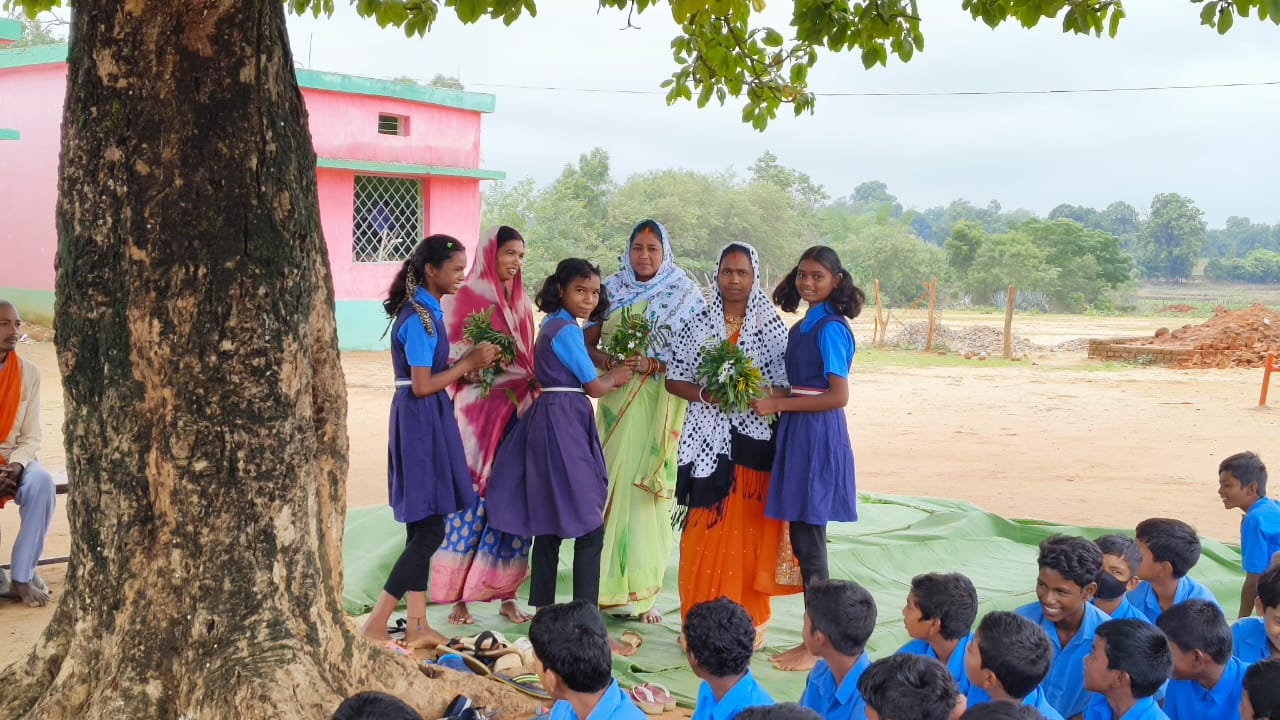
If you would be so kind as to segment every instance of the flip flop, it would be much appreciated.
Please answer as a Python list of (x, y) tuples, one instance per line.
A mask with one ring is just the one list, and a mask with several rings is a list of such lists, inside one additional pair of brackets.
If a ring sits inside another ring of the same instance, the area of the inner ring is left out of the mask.
[(504, 674), (494, 674), (489, 677), (523, 693), (541, 699), (548, 700), (552, 698), (542, 686), (540, 678), (535, 674), (531, 672), (512, 676)]
[(441, 645), (436, 648), (439, 657), (450, 655), (455, 655), (461, 658), (462, 662), (475, 674), (481, 676), (488, 676), (492, 674), (492, 671), (488, 664), (468, 652), (460, 652), (449, 646), (445, 645)]
[(629, 699), (640, 709), (645, 713), (651, 715), (659, 715), (663, 713), (665, 709), (665, 704), (657, 700), (647, 686), (635, 686), (626, 692)]
[(480, 658), (495, 658), (514, 653), (519, 655), (522, 651), (515, 647), (499, 632), (485, 631), (476, 636), (474, 647), (474, 654)]
[[(463, 656), (459, 654), (450, 652), (441, 654), (433, 661), (428, 660), (423, 662), (434, 664), (438, 666), (456, 671), (471, 674), (475, 673), (466, 662)], [(446, 716), (453, 715), (458, 713), (447, 713)]]
[(459, 651), (473, 652), (476, 648), (479, 637), (485, 633), (482, 633), (475, 636), (469, 637), (453, 637), (448, 640), (445, 647), (448, 647), (450, 652), (461, 652)]
[(494, 674), (515, 675), (527, 672), (527, 667), (523, 661), (518, 651), (502, 655), (493, 660), (493, 670)]
[(671, 692), (664, 686), (658, 683), (650, 682), (637, 687), (646, 689), (651, 695), (654, 702), (662, 704), (664, 712), (669, 712), (675, 710), (677, 702)]

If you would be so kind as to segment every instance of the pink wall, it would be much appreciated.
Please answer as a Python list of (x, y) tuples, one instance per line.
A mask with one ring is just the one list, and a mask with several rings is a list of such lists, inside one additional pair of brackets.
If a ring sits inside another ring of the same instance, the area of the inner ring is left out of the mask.
[[(471, 168), (478, 167), (480, 146), (480, 113), (471, 111), (374, 96), (349, 94), (305, 88), (303, 94), (310, 118), (310, 127), (317, 156), (375, 161)], [(382, 135), (377, 132), (380, 112), (409, 117), (409, 134), (405, 136)]]
[(51, 291), (54, 283), (54, 257), (57, 244), (55, 218), (61, 115), (67, 68), (63, 63), (0, 69), (0, 128), (19, 130), (20, 140), (0, 141), (0, 233), (0, 247), (20, 252), (6, 252), (5, 261), (0, 264), (0, 286)]

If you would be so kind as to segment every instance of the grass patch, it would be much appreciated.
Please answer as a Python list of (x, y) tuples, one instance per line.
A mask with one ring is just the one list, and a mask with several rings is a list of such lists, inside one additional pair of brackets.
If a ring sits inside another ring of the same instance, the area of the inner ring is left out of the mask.
[(935, 352), (926, 353), (922, 351), (888, 347), (882, 348), (864, 348), (857, 350), (854, 361), (855, 367), (880, 368), (918, 368), (963, 366), (968, 367), (1005, 367), (1030, 365), (1030, 360), (1012, 361), (999, 356), (991, 356), (986, 360), (966, 359), (961, 355), (952, 353), (942, 354)]

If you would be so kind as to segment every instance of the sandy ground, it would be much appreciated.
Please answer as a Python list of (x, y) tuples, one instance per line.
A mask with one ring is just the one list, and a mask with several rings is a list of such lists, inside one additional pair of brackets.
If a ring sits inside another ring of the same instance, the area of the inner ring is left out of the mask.
[[(1238, 542), (1239, 512), (1223, 510), (1216, 496), (1216, 465), (1221, 456), (1251, 448), (1268, 457), (1280, 419), (1275, 411), (1256, 408), (1261, 370), (1173, 370), (1158, 368), (1100, 369), (1080, 353), (1063, 353), (1003, 367), (977, 363), (955, 367), (891, 367), (855, 364), (849, 413), (860, 491), (961, 498), (1008, 517), (1031, 517), (1075, 524), (1130, 527), (1149, 516), (1177, 516), (1192, 523), (1207, 537)], [(385, 502), (386, 413), (392, 389), (387, 354), (351, 352), (342, 358), (348, 384), (351, 469), (347, 496), (352, 507)], [(1183, 319), (1018, 317), (1014, 331), (1044, 345), (1076, 337), (1132, 336), (1151, 333), (1159, 326), (1178, 327)], [(40, 461), (51, 470), (63, 470), (62, 399), (52, 343), (24, 345), (19, 352), (37, 362), (43, 371), (42, 419), (46, 435)], [(0, 666), (23, 655), (52, 616), (53, 608), (31, 609), (0, 600)], [(60, 506), (46, 548), (45, 557), (65, 555), (69, 548), (67, 519)], [(19, 516), (12, 505), (0, 514), (0, 558), (8, 559)], [(42, 569), (57, 598), (62, 592), (65, 564)], [(999, 316), (943, 317), (947, 324), (1001, 324)], [(859, 337), (870, 337), (870, 320), (860, 318), (854, 328)]]

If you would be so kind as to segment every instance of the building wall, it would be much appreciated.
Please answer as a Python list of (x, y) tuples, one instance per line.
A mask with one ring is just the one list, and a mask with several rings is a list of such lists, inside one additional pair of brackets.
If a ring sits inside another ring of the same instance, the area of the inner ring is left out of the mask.
[[(476, 112), (369, 95), (354, 95), (304, 87), (302, 92), (309, 115), (309, 123), (317, 156), (376, 161), (469, 168), (477, 167), (479, 159), (481, 115)], [(408, 117), (408, 134), (404, 136), (383, 135), (377, 132), (380, 112)]]

